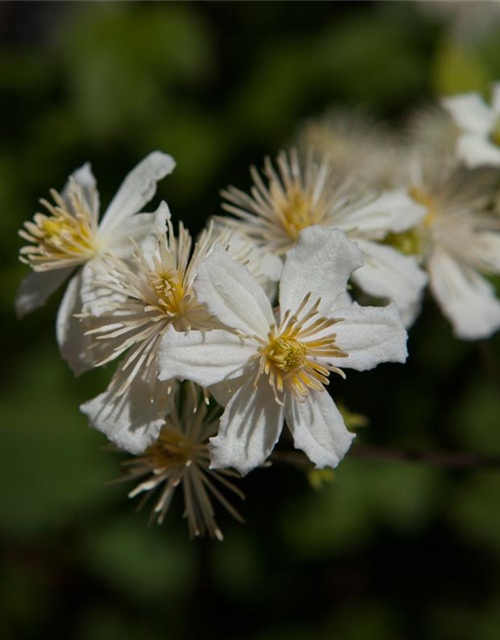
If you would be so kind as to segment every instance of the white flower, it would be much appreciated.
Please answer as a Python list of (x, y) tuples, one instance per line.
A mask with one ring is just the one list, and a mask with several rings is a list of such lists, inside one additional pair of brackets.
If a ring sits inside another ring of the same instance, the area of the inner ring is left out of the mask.
[(443, 313), (451, 323), (456, 336), (462, 339), (474, 340), (488, 337), (500, 327), (500, 302), (496, 297), (493, 285), (483, 276), (500, 273), (500, 222), (498, 217), (487, 211), (493, 197), (496, 178), (496, 170), (484, 168), (470, 170), (462, 167), (440, 176), (433, 161), (429, 169), (423, 162), (418, 175), (414, 175), (413, 197), (427, 208), (427, 214), (422, 223), (413, 230), (392, 240), (396, 246), (406, 245), (410, 251), (419, 257), (429, 274), (430, 288)]
[[(100, 284), (97, 273), (93, 275), (101, 286), (99, 297), (90, 302), (87, 318), (93, 328), (87, 331), (87, 336), (94, 339), (102, 357), (94, 366), (101, 366), (124, 355), (106, 391), (81, 406), (82, 412), (87, 415), (92, 425), (107, 435), (115, 444), (133, 453), (139, 453), (157, 439), (167, 413), (171, 410), (176, 381), (159, 382), (157, 357), (161, 338), (170, 324), (179, 330), (204, 329), (220, 326), (194, 294), (193, 283), (199, 262), (212, 250), (215, 234), (212, 226), (202, 233), (192, 253), (192, 238), (181, 222), (177, 238), (169, 218), (167, 231), (149, 235), (140, 248), (136, 247), (131, 260), (126, 262), (112, 254), (103, 259), (102, 268), (104, 280)], [(167, 206), (163, 202), (164, 216), (170, 218)]]
[(16, 300), (17, 315), (22, 316), (43, 305), (47, 299), (78, 267), (82, 267), (69, 283), (58, 312), (57, 325), (57, 339), (63, 356), (77, 375), (93, 367), (93, 355), (90, 351), (88, 341), (83, 334), (81, 321), (74, 317), (83, 309), (82, 291), (90, 285), (93, 278), (92, 268), (110, 253), (124, 257), (132, 251), (131, 240), (139, 241), (157, 224), (161, 224), (156, 215), (148, 213), (138, 213), (155, 194), (157, 181), (173, 171), (175, 163), (171, 156), (157, 151), (148, 155), (126, 178), (99, 223), (99, 197), (94, 176), (88, 163), (73, 173), (62, 193), (51, 191), (54, 205), (45, 200), (41, 201), (49, 213), (36, 213), (33, 222), (27, 222), (20, 234), (29, 244), (21, 249), (21, 260), (31, 266), (34, 271), (21, 283)]
[(162, 525), (177, 487), (181, 487), (184, 495), (184, 517), (186, 517), (191, 537), (208, 535), (212, 538), (223, 539), (222, 533), (215, 519), (211, 496), (221, 503), (228, 512), (239, 521), (243, 522), (242, 518), (215, 484), (218, 483), (242, 499), (245, 495), (226, 477), (236, 475), (229, 471), (220, 472), (209, 469), (208, 439), (217, 433), (221, 412), (220, 407), (214, 405), (209, 409), (204, 401), (204, 394), (193, 385), (185, 384), (180, 390), (175, 410), (169, 414), (157, 440), (141, 455), (126, 461), (127, 475), (124, 480), (143, 478), (140, 484), (129, 493), (129, 497), (143, 496), (139, 508), (154, 494), (158, 494), (151, 516)]
[(441, 100), (443, 105), (451, 114), (461, 133), (457, 143), (457, 152), (460, 158), (468, 167), (472, 168), (482, 165), (500, 166), (500, 83), (495, 83), (492, 88), (492, 101), (491, 106), (487, 105), (479, 94), (475, 92), (459, 95)]
[(389, 233), (400, 233), (413, 227), (425, 216), (425, 209), (413, 200), (404, 189), (362, 196), (354, 191), (351, 182), (336, 178), (328, 161), (319, 164), (309, 157), (302, 171), (296, 152), (292, 151), (289, 158), (284, 152), (278, 158), (279, 173), (275, 171), (270, 161), (266, 160), (264, 172), (268, 182), (267, 186), (254, 167), (251, 171), (254, 183), (250, 196), (232, 186), (222, 194), (228, 202), (222, 206), (238, 219), (219, 218), (219, 222), (243, 232), (267, 249), (281, 255), (295, 245), (302, 229), (318, 224), (327, 228), (338, 228), (359, 245), (364, 255), (364, 266), (354, 274), (353, 279), (358, 286), (371, 295), (394, 301), (409, 324), (413, 318), (411, 312), (421, 297), (428, 279), (413, 257), (403, 255), (394, 248), (380, 243)]
[(234, 391), (222, 417), (218, 436), (212, 440), (212, 467), (217, 468), (234, 467), (244, 474), (265, 461), (278, 439), (285, 419), (293, 435), (296, 447), (302, 449), (318, 467), (336, 466), (349, 449), (353, 435), (346, 430), (342, 417), (324, 387), (331, 371), (344, 375), (339, 367), (349, 367), (361, 370), (369, 369), (384, 361), (404, 361), (406, 357), (405, 334), (395, 305), (382, 308), (361, 307), (356, 304), (345, 306), (346, 283), (352, 271), (362, 265), (361, 252), (341, 232), (314, 226), (303, 231), (297, 246), (288, 252), (281, 278), (279, 295), (280, 309), (275, 316), (265, 293), (247, 269), (233, 261), (221, 247), (217, 248), (200, 265), (194, 287), (198, 297), (223, 324), (233, 328), (234, 334), (224, 330), (183, 334), (169, 328), (163, 339), (160, 354), (160, 379), (185, 378), (209, 387), (222, 381), (231, 381)]

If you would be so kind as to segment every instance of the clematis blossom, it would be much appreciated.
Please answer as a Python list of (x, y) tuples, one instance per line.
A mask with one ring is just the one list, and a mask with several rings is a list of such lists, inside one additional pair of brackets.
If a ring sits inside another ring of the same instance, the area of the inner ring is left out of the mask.
[(290, 154), (281, 153), (277, 159), (278, 171), (267, 158), (264, 173), (267, 184), (255, 169), (251, 171), (254, 184), (249, 195), (232, 186), (222, 193), (226, 201), (222, 207), (237, 218), (218, 218), (220, 223), (244, 233), (270, 251), (282, 256), (295, 245), (302, 230), (313, 225), (339, 229), (358, 244), (364, 255), (364, 265), (353, 274), (353, 281), (366, 293), (396, 303), (407, 326), (414, 320), (413, 310), (417, 308), (427, 282), (427, 276), (413, 257), (403, 255), (395, 249), (381, 242), (390, 234), (403, 232), (417, 225), (425, 215), (425, 209), (411, 197), (405, 189), (394, 189), (380, 192), (371, 189), (360, 191), (358, 183), (355, 188), (352, 180), (338, 173), (333, 164), (326, 159), (318, 163), (309, 155), (303, 167), (293, 149)]
[(166, 222), (163, 208), (156, 213), (139, 213), (143, 206), (155, 195), (157, 182), (173, 171), (176, 163), (170, 155), (155, 150), (142, 160), (127, 176), (99, 222), (99, 195), (90, 165), (86, 163), (71, 175), (62, 193), (52, 190), (53, 204), (45, 200), (40, 201), (48, 213), (36, 213), (33, 222), (26, 222), (19, 235), (30, 244), (20, 249), (21, 259), (34, 270), (20, 285), (16, 300), (16, 310), (19, 318), (43, 305), (51, 294), (73, 274), (59, 308), (56, 327), (58, 343), (62, 354), (77, 376), (93, 367), (96, 355), (92, 349), (79, 315), (94, 295), (94, 270), (103, 264), (105, 257), (111, 255), (128, 258), (133, 250), (132, 241), (139, 242), (155, 228), (164, 228)]
[(312, 226), (301, 232), (297, 245), (287, 253), (279, 287), (279, 310), (274, 312), (264, 290), (246, 268), (233, 260), (222, 247), (217, 247), (199, 266), (194, 288), (198, 298), (221, 323), (233, 329), (182, 333), (170, 327), (163, 337), (159, 355), (160, 380), (187, 379), (208, 387), (226, 381), (232, 386), (232, 395), (222, 416), (218, 436), (211, 439), (211, 459), (213, 468), (233, 467), (243, 474), (263, 463), (270, 454), (280, 435), (285, 420), (293, 436), (296, 447), (302, 450), (317, 467), (336, 466), (348, 451), (354, 436), (346, 428), (342, 417), (326, 388), (331, 371), (344, 377), (343, 367), (366, 371), (385, 361), (404, 362), (406, 358), (406, 333), (394, 303), (385, 307), (363, 307), (346, 301), (346, 285), (351, 273), (362, 266), (362, 253), (341, 231)]
[(457, 153), (462, 161), (470, 168), (486, 165), (500, 166), (500, 81), (493, 84), (491, 106), (487, 104), (479, 94), (474, 92), (459, 95), (441, 100), (443, 105), (451, 115), (460, 130), (460, 134), (457, 143)]

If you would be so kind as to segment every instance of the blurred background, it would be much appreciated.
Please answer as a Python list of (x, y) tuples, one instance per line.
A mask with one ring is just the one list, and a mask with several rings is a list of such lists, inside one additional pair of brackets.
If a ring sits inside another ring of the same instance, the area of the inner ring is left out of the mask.
[[(173, 154), (178, 164), (175, 173), (160, 183), (158, 197), (167, 199), (174, 215), (196, 233), (209, 215), (220, 212), (219, 190), (231, 183), (249, 188), (248, 167), (291, 142), (304, 119), (320, 116), (330, 107), (364, 107), (397, 127), (412, 109), (445, 94), (471, 90), (487, 91), (490, 81), (500, 78), (500, 6), (495, 3), (352, 2), (236, 3), (60, 3), (0, 2), (0, 309), (2, 326), (0, 406), (0, 632), (2, 640), (52, 637), (79, 640), (210, 638), (245, 640), (348, 638), (352, 640), (432, 639), (497, 640), (500, 636), (500, 469), (451, 470), (425, 464), (347, 457), (331, 481), (315, 489), (301, 471), (279, 465), (256, 471), (240, 483), (248, 498), (241, 510), (248, 524), (241, 525), (219, 511), (225, 542), (189, 541), (178, 495), (163, 527), (148, 527), (148, 511), (137, 513), (125, 494), (132, 486), (106, 484), (120, 475), (120, 456), (104, 450), (104, 436), (89, 429), (77, 406), (102, 391), (111, 372), (99, 370), (76, 380), (58, 354), (53, 333), (59, 293), (45, 307), (19, 322), (12, 313), (16, 288), (28, 269), (18, 262), (18, 230), (52, 186), (60, 190), (71, 170), (91, 160), (105, 207), (125, 175), (148, 152), (157, 148)], [(411, 334), (408, 365), (384, 365), (374, 372), (333, 380), (333, 395), (370, 420), (357, 439), (366, 444), (473, 452), (490, 456), (500, 455), (500, 336), (484, 343), (459, 343), (430, 300)]]

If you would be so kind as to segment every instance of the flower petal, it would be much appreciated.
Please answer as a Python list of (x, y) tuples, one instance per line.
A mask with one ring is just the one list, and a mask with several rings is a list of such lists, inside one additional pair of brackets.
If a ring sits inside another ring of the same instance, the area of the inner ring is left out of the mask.
[(246, 382), (235, 394), (227, 406), (221, 419), (218, 436), (210, 439), (211, 468), (217, 469), (221, 468), (232, 467), (236, 469), (243, 475), (261, 464), (267, 459), (278, 439), (283, 425), (283, 407), (275, 402), (271, 387), (268, 382), (266, 377), (262, 376), (256, 388), (251, 376)]
[(134, 454), (141, 453), (158, 438), (161, 428), (165, 423), (165, 417), (173, 406), (175, 381), (158, 382), (153, 368), (141, 376), (137, 376), (124, 394), (120, 396), (116, 396), (116, 376), (112, 381), (107, 390), (96, 397), (82, 404), (79, 408), (89, 419), (92, 426), (103, 433), (117, 446)]
[(198, 300), (204, 303), (212, 314), (225, 325), (251, 335), (266, 336), (270, 326), (275, 321), (269, 299), (261, 286), (246, 268), (231, 258), (228, 254), (220, 245), (216, 245), (211, 254), (200, 263), (197, 276), (194, 283), (194, 287)]
[(162, 339), (159, 351), (159, 380), (166, 380), (170, 378), (187, 379), (206, 387), (239, 376), (250, 360), (258, 355), (256, 342), (244, 339), (223, 330), (178, 332), (170, 326)]
[(157, 246), (157, 235), (166, 233), (167, 227), (167, 222), (171, 216), (169, 208), (166, 202), (162, 201), (156, 211), (152, 213), (139, 213), (123, 221), (123, 222), (113, 235), (110, 251), (114, 255), (123, 259), (129, 258), (134, 248), (134, 243), (141, 245), (144, 252), (154, 252)]
[(73, 206), (69, 197), (70, 187), (72, 181), (76, 182), (81, 188), (87, 210), (98, 213), (99, 209), (99, 194), (97, 190), (97, 183), (92, 171), (90, 163), (87, 162), (72, 173), (61, 194), (71, 212), (75, 213)]
[(15, 307), (18, 318), (22, 318), (27, 314), (44, 305), (47, 300), (52, 293), (57, 290), (73, 271), (74, 267), (59, 269), (41, 272), (32, 272), (21, 282), (16, 295)]
[(150, 201), (156, 192), (157, 182), (173, 171), (175, 167), (175, 162), (171, 156), (156, 150), (145, 157), (127, 176), (104, 214), (100, 227), (101, 233), (109, 233), (120, 228), (123, 222), (134, 214), (140, 211), (145, 204)]
[(407, 355), (406, 343), (407, 334), (402, 324), (399, 313), (394, 303), (384, 307), (363, 307), (354, 302), (351, 307), (337, 310), (336, 315), (344, 320), (335, 325), (336, 339), (337, 346), (349, 355), (344, 358), (335, 358), (331, 360), (334, 365), (343, 368), (352, 368), (358, 370), (368, 370), (384, 362), (405, 362)]
[(68, 362), (73, 372), (77, 376), (93, 368), (99, 353), (92, 349), (92, 343), (89, 337), (84, 334), (89, 328), (88, 323), (83, 319), (74, 316), (82, 312), (83, 303), (81, 298), (83, 270), (80, 270), (69, 283), (58, 310), (56, 325), (57, 340), (62, 357)]
[(485, 165), (496, 166), (500, 166), (500, 151), (499, 147), (492, 143), (487, 136), (467, 134), (460, 137), (457, 144), (457, 153), (466, 166), (470, 168), (474, 168)]
[(428, 267), (430, 278), (430, 287), (443, 313), (451, 323), (455, 334), (459, 338), (469, 340), (487, 338), (500, 327), (500, 301), (496, 298), (493, 286), (473, 269), (459, 263), (451, 255), (437, 248), (428, 260)]
[(337, 299), (341, 294), (345, 294), (347, 281), (352, 271), (358, 268), (363, 264), (362, 255), (356, 244), (348, 240), (340, 230), (328, 229), (315, 225), (301, 231), (298, 243), (286, 254), (285, 265), (281, 276), (279, 297), (282, 317), (286, 310), (295, 311), (308, 293), (312, 293), (316, 298), (321, 296), (320, 313), (326, 313), (333, 308)]
[(384, 192), (366, 204), (355, 209), (346, 209), (345, 214), (332, 219), (332, 226), (336, 226), (348, 234), (352, 239), (357, 240), (359, 236), (372, 239), (381, 239), (391, 232), (399, 233), (407, 230), (419, 223), (426, 216), (426, 208), (414, 201), (404, 189)]
[(410, 318), (414, 313), (408, 313), (410, 309), (418, 309), (421, 298), (428, 279), (426, 273), (419, 267), (415, 258), (403, 255), (394, 248), (365, 240), (359, 240), (358, 243), (364, 255), (364, 265), (353, 274), (353, 281), (364, 291), (374, 296), (387, 299), (396, 303), (401, 315), (406, 315)]
[(288, 395), (285, 404), (285, 416), (287, 424), (293, 436), (295, 447), (303, 451), (307, 456), (318, 468), (329, 467), (336, 467), (348, 451), (355, 436), (346, 429), (343, 418), (327, 391), (312, 391), (304, 401), (300, 403), (292, 394)]
[(490, 130), (494, 123), (495, 115), (493, 110), (489, 108), (478, 93), (474, 92), (463, 94), (448, 98), (442, 100), (442, 104), (452, 116), (458, 126), (465, 131), (478, 134), (487, 134)]

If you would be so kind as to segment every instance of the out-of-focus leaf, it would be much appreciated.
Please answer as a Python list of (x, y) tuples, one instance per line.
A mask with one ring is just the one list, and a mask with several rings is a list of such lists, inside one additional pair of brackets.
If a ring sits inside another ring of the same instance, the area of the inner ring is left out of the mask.
[(101, 136), (115, 136), (121, 133), (135, 133), (128, 127), (148, 128), (151, 124), (168, 118), (167, 107), (173, 86), (189, 87), (193, 84), (204, 84), (213, 70), (213, 53), (205, 24), (189, 5), (173, 4), (164, 8), (148, 4), (146, 11), (132, 4), (126, 7), (104, 4), (91, 11), (82, 6), (69, 38), (61, 49), (64, 61), (71, 70), (71, 89), (74, 105), (89, 134), (97, 138)]
[(102, 436), (88, 427), (85, 419), (78, 411), (78, 397), (70, 387), (75, 384), (64, 362), (59, 359), (54, 345), (51, 351), (39, 347), (26, 356), (20, 369), (15, 371), (16, 377), (10, 380), (11, 388), (4, 387), (0, 404), (0, 423), (2, 427), (2, 445), (0, 449), (0, 467), (5, 481), (0, 484), (0, 527), (5, 531), (22, 536), (41, 534), (72, 524), (84, 515), (111, 503), (119, 493), (104, 484), (117, 475), (116, 462), (109, 454), (98, 449), (106, 442)]
[(450, 416), (448, 429), (452, 435), (460, 444), (465, 451), (472, 451), (489, 456), (500, 455), (500, 401), (499, 390), (495, 381), (484, 380), (479, 379), (469, 386), (459, 398)]
[(435, 91), (438, 96), (447, 96), (472, 91), (487, 92), (490, 83), (493, 79), (489, 70), (482, 59), (478, 56), (474, 50), (467, 48), (463, 43), (450, 39), (444, 40), (437, 52), (434, 64), (434, 81)]
[(125, 516), (107, 521), (105, 525), (90, 532), (84, 541), (81, 550), (87, 570), (126, 596), (132, 597), (143, 604), (157, 605), (166, 598), (181, 598), (190, 584), (193, 576), (196, 542), (189, 541), (186, 531), (179, 537), (173, 535), (160, 526), (146, 527), (145, 518), (135, 514), (131, 503), (131, 512)]

